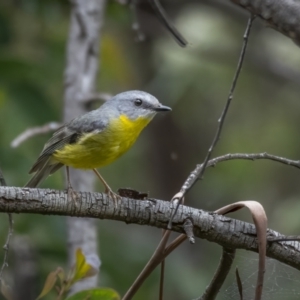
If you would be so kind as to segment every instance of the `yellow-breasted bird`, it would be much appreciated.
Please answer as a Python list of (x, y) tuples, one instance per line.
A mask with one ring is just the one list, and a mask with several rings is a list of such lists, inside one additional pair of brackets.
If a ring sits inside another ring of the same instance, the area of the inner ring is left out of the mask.
[(123, 154), (132, 146), (143, 129), (153, 118), (157, 112), (169, 111), (172, 109), (163, 105), (153, 96), (146, 92), (133, 90), (121, 93), (113, 97), (97, 109), (76, 118), (60, 127), (46, 143), (43, 150), (29, 172), (30, 174), (35, 173), (25, 187), (36, 187), (47, 177), (65, 165), (67, 167), (68, 185), (71, 189), (68, 173), (68, 167), (83, 169), (93, 169), (93, 170), (105, 186), (105, 192), (112, 196), (115, 202), (117, 196), (111, 189), (96, 169), (112, 163)]

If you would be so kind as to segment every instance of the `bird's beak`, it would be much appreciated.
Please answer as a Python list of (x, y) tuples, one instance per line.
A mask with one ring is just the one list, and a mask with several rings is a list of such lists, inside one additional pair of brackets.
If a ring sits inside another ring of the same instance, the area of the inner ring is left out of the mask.
[(158, 106), (154, 108), (154, 111), (158, 112), (171, 111), (172, 109), (170, 107), (162, 105), (163, 104), (159, 104)]

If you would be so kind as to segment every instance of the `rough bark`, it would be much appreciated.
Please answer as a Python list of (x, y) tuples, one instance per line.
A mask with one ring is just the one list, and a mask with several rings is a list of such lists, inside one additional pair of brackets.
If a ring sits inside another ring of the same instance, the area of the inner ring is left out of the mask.
[(298, 45), (300, 45), (300, 2), (295, 0), (259, 0), (261, 1), (253, 0), (230, 0), (234, 3), (245, 9), (258, 16), (262, 19), (267, 22), (268, 26), (269, 26), (289, 37)]
[[(78, 207), (76, 207), (72, 201), (68, 201), (67, 193), (63, 191), (59, 191), (47, 189), (33, 189), (13, 187), (0, 187), (0, 212), (23, 213), (31, 213), (53, 215), (64, 215), (78, 217), (86, 217), (98, 219), (108, 219), (130, 223), (151, 226), (159, 228), (167, 229), (168, 222), (173, 209), (171, 202), (156, 199), (138, 200), (123, 198), (119, 204), (118, 208), (115, 208), (113, 200), (108, 198), (106, 194), (100, 193), (78, 192)], [(225, 248), (242, 249), (258, 252), (255, 225), (187, 206), (180, 206), (178, 212), (175, 216), (172, 231), (182, 233), (184, 232), (183, 225), (187, 217), (194, 223), (194, 235), (199, 238), (204, 239), (218, 244)], [(269, 243), (267, 250), (267, 256), (289, 265), (300, 270), (300, 242)], [(279, 233), (269, 229), (268, 236), (282, 236)]]
[[(103, 22), (106, 0), (72, 0), (71, 20), (67, 50), (67, 60), (65, 76), (65, 89), (64, 122), (68, 121), (77, 116), (86, 113), (83, 100), (95, 91), (95, 83), (99, 62), (99, 53), (100, 30)], [(94, 220), (87, 219), (67, 218), (68, 234), (68, 248), (70, 264), (73, 264), (75, 252), (77, 248), (81, 247), (85, 254), (98, 254), (96, 225)], [(94, 178), (93, 174), (76, 170), (70, 170), (71, 183), (74, 190), (89, 191), (93, 191)], [(79, 283), (75, 288), (75, 290), (97, 286), (98, 277), (94, 276)]]

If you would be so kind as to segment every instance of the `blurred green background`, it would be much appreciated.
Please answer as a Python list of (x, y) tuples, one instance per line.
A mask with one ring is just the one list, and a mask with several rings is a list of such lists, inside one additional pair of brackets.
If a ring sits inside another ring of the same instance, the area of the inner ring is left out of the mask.
[[(112, 165), (102, 169), (101, 173), (114, 189), (129, 187), (150, 193), (151, 197), (168, 200), (178, 191), (188, 175), (204, 158), (217, 128), (217, 121), (225, 104), (237, 63), (248, 16), (246, 12), (229, 3), (198, 1), (161, 1), (179, 30), (190, 43), (187, 48), (180, 48), (157, 20), (146, 3), (140, 6), (137, 16), (145, 41), (138, 41), (138, 33), (131, 29), (136, 17), (130, 8), (109, 0), (102, 33), (98, 82), (98, 91), (114, 94), (128, 89), (140, 89), (152, 93), (164, 104), (173, 107), (172, 113), (156, 117), (129, 152)], [(70, 6), (67, 1), (50, 0), (1, 0), (0, 5), (0, 165), (9, 186), (23, 186), (29, 178), (28, 171), (51, 134), (38, 136), (28, 140), (15, 149), (10, 146), (12, 140), (26, 129), (53, 121), (61, 121), (63, 100), (63, 79), (67, 38), (69, 26)], [(300, 159), (299, 125), (300, 95), (300, 50), (292, 41), (274, 30), (266, 28), (257, 18), (251, 33), (245, 61), (219, 143), (212, 156), (240, 152), (266, 152), (296, 160)], [(300, 170), (270, 161), (232, 161), (223, 163), (207, 171), (203, 180), (195, 185), (186, 198), (187, 205), (208, 210), (214, 210), (229, 203), (242, 200), (257, 200), (264, 206), (269, 220), (269, 227), (288, 235), (299, 234), (300, 222), (299, 214)], [(123, 294), (144, 266), (159, 242), (161, 233), (158, 229), (103, 220), (99, 221), (99, 248), (102, 262), (99, 285), (112, 287)], [(210, 280), (217, 265), (221, 251), (220, 246), (198, 239), (195, 245), (184, 244), (167, 259), (165, 286), (166, 299), (192, 299), (200, 295)], [(14, 236), (23, 235), (34, 250), (35, 267), (37, 276), (35, 289), (38, 294), (48, 273), (58, 266), (67, 267), (65, 221), (63, 217), (31, 215), (14, 215)], [(157, 299), (159, 272), (155, 271), (137, 294), (136, 299)], [(63, 174), (59, 172), (43, 182), (42, 187), (63, 189)], [(13, 249), (10, 254), (10, 266), (6, 271), (7, 279), (12, 286), (17, 268)], [(0, 222), (0, 245), (4, 244), (7, 231), (7, 216), (3, 213)], [(227, 291), (225, 286), (218, 299), (239, 299)], [(241, 260), (254, 262), (257, 257), (240, 251)], [(232, 216), (247, 221), (251, 221), (248, 212), (238, 212)], [(300, 299), (300, 284), (295, 284), (296, 298), (290, 296), (285, 299)], [(299, 283), (299, 275), (296, 271), (292, 277)], [(226, 284), (232, 289), (233, 277)], [(103, 190), (100, 184), (96, 190)]]

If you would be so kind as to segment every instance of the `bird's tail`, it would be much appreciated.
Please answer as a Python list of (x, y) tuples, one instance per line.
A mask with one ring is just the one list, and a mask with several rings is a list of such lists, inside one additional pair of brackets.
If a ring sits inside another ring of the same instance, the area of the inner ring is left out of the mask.
[(42, 181), (57, 170), (63, 166), (63, 164), (59, 163), (55, 163), (51, 162), (51, 158), (49, 158), (42, 167), (38, 170), (36, 172), (32, 177), (27, 183), (25, 186), (25, 187), (34, 188), (38, 186)]

